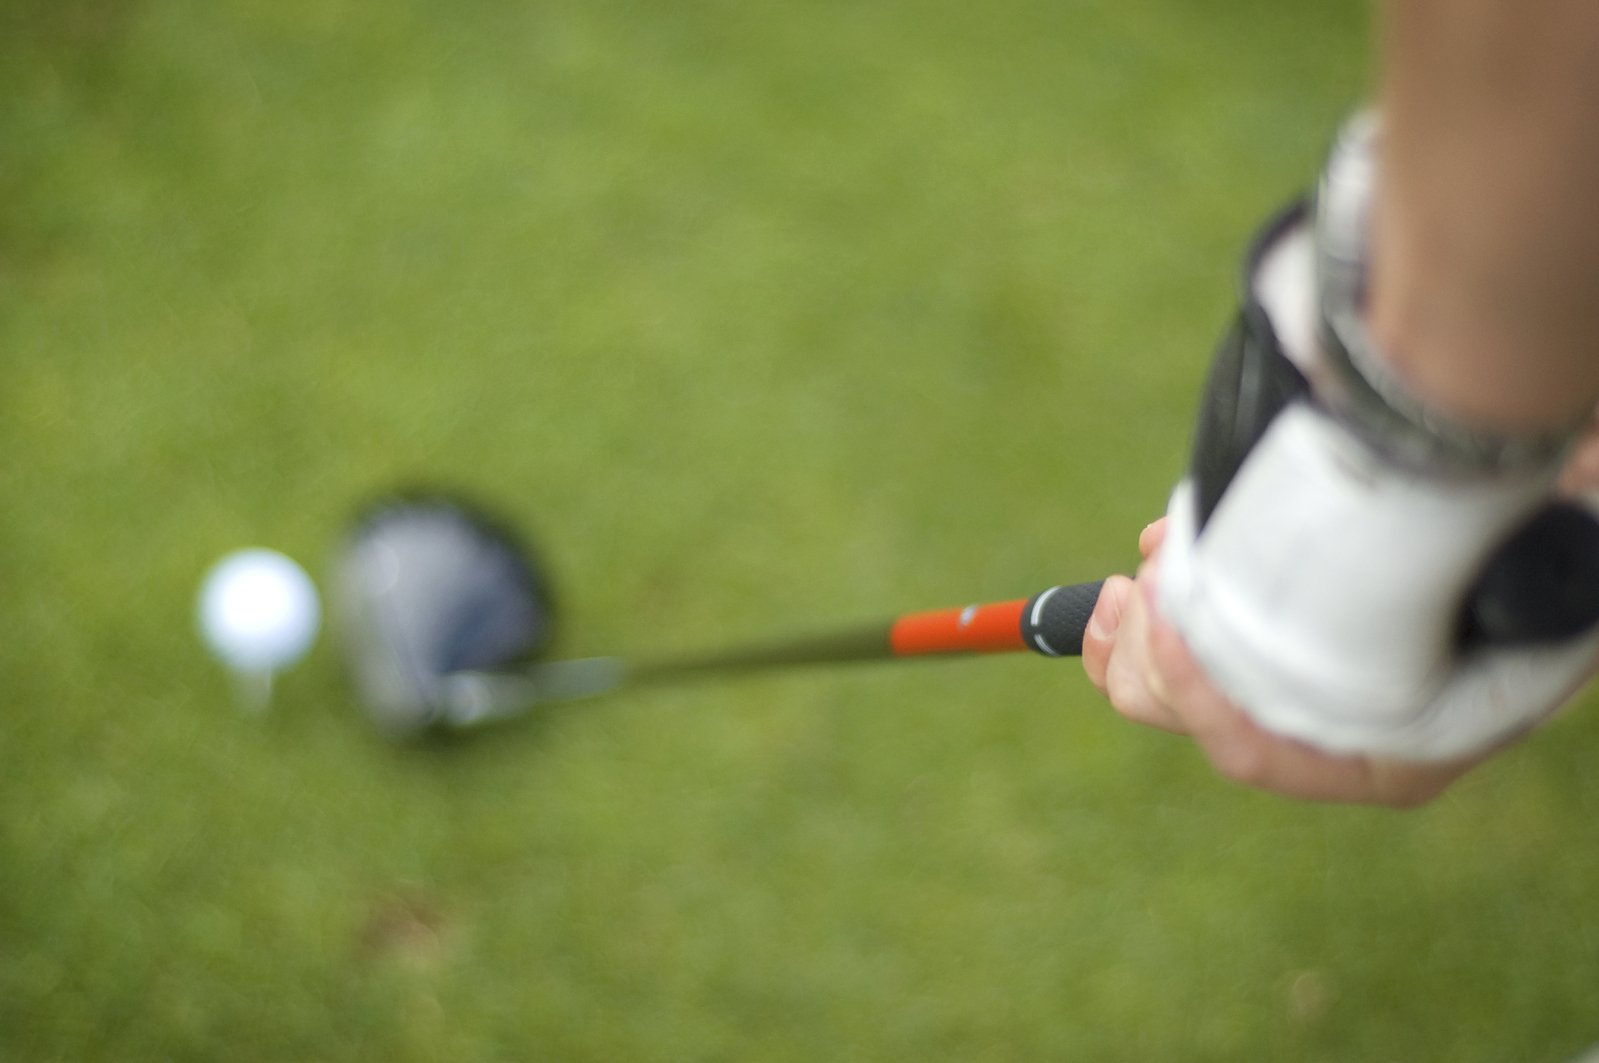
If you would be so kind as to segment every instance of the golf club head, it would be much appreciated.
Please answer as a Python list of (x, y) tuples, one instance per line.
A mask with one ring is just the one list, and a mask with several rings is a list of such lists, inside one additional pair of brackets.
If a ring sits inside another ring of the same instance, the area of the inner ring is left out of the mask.
[(528, 553), (495, 521), (460, 500), (435, 496), (390, 498), (363, 511), (337, 558), (331, 587), (333, 611), (347, 665), (363, 710), (390, 738), (408, 738), (438, 726), (480, 721), (455, 719), (446, 677), (459, 672), (491, 672), (530, 661), (547, 647), (552, 627), (552, 610), (546, 581)]

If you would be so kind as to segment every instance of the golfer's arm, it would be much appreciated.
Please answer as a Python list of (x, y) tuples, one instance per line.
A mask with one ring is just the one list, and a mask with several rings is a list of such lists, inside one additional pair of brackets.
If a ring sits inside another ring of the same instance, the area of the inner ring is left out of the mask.
[(1383, 355), (1416, 397), (1444, 412), (1482, 427), (1513, 431), (1544, 429), (1576, 420), (1592, 408), (1599, 393), (1599, 4), (1584, 0), (1382, 0), (1381, 109), (1385, 128), (1374, 228), (1369, 320)]

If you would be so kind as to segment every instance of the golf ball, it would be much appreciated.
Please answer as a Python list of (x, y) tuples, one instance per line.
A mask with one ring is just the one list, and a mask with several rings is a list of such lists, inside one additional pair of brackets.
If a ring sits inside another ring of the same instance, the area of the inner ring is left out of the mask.
[(319, 629), (321, 608), (316, 588), (304, 569), (286, 555), (268, 549), (256, 548), (232, 553), (222, 559), (205, 575), (198, 603), (199, 632), (212, 652), (229, 667), (240, 672), (274, 672), (293, 664), (309, 650)]

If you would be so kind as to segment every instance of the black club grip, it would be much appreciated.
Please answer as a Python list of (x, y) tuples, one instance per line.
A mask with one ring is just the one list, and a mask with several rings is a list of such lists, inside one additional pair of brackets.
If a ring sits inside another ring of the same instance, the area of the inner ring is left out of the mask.
[(1021, 615), (1021, 635), (1028, 648), (1047, 656), (1077, 656), (1081, 654), (1084, 631), (1097, 602), (1103, 583), (1099, 581), (1057, 586), (1035, 595), (1027, 601)]

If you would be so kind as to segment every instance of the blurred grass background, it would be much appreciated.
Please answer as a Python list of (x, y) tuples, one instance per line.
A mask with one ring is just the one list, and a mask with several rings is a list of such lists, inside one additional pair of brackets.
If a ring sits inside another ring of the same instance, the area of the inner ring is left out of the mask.
[(192, 595), (205, 566), (226, 550), (261, 542), (323, 569), (353, 508), (394, 483), (450, 484), (489, 500), (539, 539), (563, 595), (562, 652), (683, 647), (1029, 591), (1123, 567), (1181, 465), (1195, 394), (1250, 226), (1313, 172), (1326, 137), (1369, 80), (1365, 6), (1183, 0), (579, 3), (310, 0), (12, 0), (0, 15), (0, 515), (0, 1059), (347, 1060), (1565, 1060), (1599, 1034), (1599, 804), (1593, 711), (1576, 713), (1417, 814), (1306, 807), (1222, 784), (1185, 743), (1115, 721), (1073, 666), (1021, 659), (830, 671), (628, 695), (438, 749), (393, 749), (361, 723), (328, 640), (282, 683), (273, 715), (248, 719), (192, 635)]

